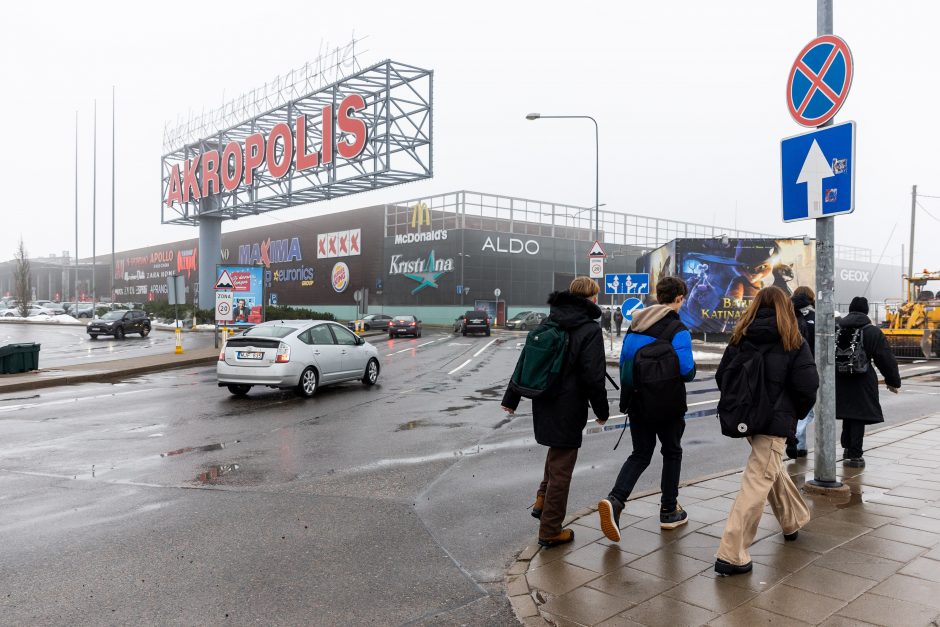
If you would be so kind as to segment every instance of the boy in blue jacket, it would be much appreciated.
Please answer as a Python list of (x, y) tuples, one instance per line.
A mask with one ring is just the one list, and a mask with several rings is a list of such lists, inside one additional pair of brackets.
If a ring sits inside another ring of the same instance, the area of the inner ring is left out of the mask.
[(623, 343), (620, 361), (622, 387), (620, 409), (628, 415), (633, 451), (622, 467), (609, 496), (598, 503), (601, 528), (607, 538), (613, 541), (620, 541), (619, 519), (625, 503), (642, 473), (650, 464), (658, 437), (663, 457), (660, 521), (662, 529), (674, 529), (687, 523), (688, 517), (677, 501), (682, 455), (681, 440), (685, 427), (686, 400), (685, 383), (694, 379), (695, 370), (690, 333), (680, 320), (678, 312), (688, 292), (685, 282), (678, 277), (664, 277), (656, 285), (657, 304), (636, 313)]

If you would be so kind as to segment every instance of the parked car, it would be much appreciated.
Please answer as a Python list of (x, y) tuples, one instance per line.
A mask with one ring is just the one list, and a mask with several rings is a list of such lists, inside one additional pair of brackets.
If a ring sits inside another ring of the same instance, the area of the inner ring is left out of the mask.
[(144, 338), (151, 332), (151, 323), (144, 311), (115, 310), (107, 312), (100, 318), (87, 323), (86, 330), (93, 341), (100, 335), (111, 335), (118, 339), (122, 339), (129, 333), (138, 333)]
[(390, 339), (405, 335), (411, 335), (416, 338), (420, 338), (422, 334), (421, 325), (421, 321), (414, 316), (408, 315), (394, 316), (388, 323), (388, 333)]
[(471, 333), (483, 333), (489, 337), (491, 333), (490, 320), (486, 311), (481, 310), (467, 311), (465, 317), (465, 322), (461, 333), (465, 336)]
[[(33, 317), (41, 315), (46, 315), (51, 316), (55, 315), (52, 310), (41, 307), (30, 305), (28, 309), (27, 317)], [(0, 311), (0, 316), (5, 317), (20, 317), (21, 313), (18, 306)]]
[(524, 331), (538, 326), (548, 315), (539, 312), (525, 311), (517, 314), (508, 320), (505, 325), (507, 329), (512, 329)]
[(88, 302), (81, 302), (79, 303), (65, 303), (66, 313), (75, 318), (81, 319), (82, 318), (92, 318), (94, 315), (94, 308), (92, 303)]
[(354, 320), (347, 323), (348, 328), (355, 331), (356, 322), (361, 322), (364, 331), (369, 331), (375, 329), (384, 329), (388, 326), (388, 322), (392, 319), (392, 316), (381, 314), (369, 314), (358, 320)]
[(57, 303), (53, 301), (43, 300), (32, 301), (31, 306), (35, 306), (44, 309), (48, 310), (53, 313), (50, 315), (62, 315), (67, 313), (61, 303)]
[(462, 314), (455, 320), (453, 332), (456, 333), (464, 333), (465, 326), (466, 320), (466, 314)]
[(301, 396), (312, 397), (322, 385), (358, 380), (368, 386), (375, 385), (381, 370), (377, 349), (341, 325), (333, 322), (304, 320), (288, 321), (279, 320), (261, 323), (230, 339), (220, 353), (217, 368), (217, 382), (220, 387), (226, 387), (234, 395), (244, 397), (255, 384), (275, 388), (294, 388)]

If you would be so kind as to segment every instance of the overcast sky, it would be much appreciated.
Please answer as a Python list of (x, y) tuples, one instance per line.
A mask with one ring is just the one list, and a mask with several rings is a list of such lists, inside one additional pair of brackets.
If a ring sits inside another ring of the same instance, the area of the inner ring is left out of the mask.
[[(337, 210), (464, 189), (582, 205), (594, 202), (594, 141), (589, 121), (525, 121), (526, 112), (594, 115), (600, 124), (600, 199), (608, 209), (782, 234), (814, 233), (814, 224), (783, 225), (780, 217), (779, 139), (804, 131), (788, 115), (784, 93), (790, 67), (800, 49), (816, 35), (816, 0), (753, 0), (592, 3), (550, 2), (241, 2), (13, 2), (5, 4), (0, 27), (0, 115), (7, 120), (0, 160), (6, 190), (0, 239), (0, 258), (10, 258), (20, 235), (34, 257), (74, 249), (74, 115), (79, 111), (79, 255), (90, 255), (92, 242), (92, 102), (98, 100), (97, 253), (111, 251), (111, 85), (117, 87), (117, 250), (193, 237), (197, 229), (160, 225), (160, 161), (164, 122), (219, 104), (317, 56), (322, 41), (339, 44), (364, 35), (362, 66), (389, 58), (435, 70), (435, 176), (431, 180), (225, 224), (228, 231)], [(940, 2), (835, 0), (834, 31), (850, 44), (856, 65), (852, 91), (837, 120), (858, 122), (856, 213), (836, 219), (837, 243), (870, 247), (877, 258), (886, 245), (885, 263), (897, 263), (908, 236), (912, 183), (924, 194), (940, 196), (939, 116)], [(940, 269), (940, 260), (933, 256), (940, 233), (940, 199), (923, 198), (917, 217), (917, 265)]]

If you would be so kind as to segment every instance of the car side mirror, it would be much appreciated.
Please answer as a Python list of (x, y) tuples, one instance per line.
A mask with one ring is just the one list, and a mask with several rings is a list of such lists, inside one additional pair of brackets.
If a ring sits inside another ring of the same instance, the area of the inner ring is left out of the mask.
[(366, 341), (362, 338), (357, 336), (355, 339), (356, 339), (356, 344), (359, 345), (363, 345), (365, 342)]

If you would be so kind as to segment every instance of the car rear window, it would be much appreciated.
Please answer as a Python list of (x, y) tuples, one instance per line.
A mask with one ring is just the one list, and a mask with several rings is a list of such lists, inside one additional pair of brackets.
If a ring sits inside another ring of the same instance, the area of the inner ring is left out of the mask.
[(284, 325), (263, 325), (259, 326), (256, 326), (243, 332), (245, 336), (254, 337), (270, 337), (283, 338), (298, 330), (296, 328)]
[(396, 322), (410, 322), (414, 321), (414, 317), (412, 316), (396, 316), (395, 319)]

